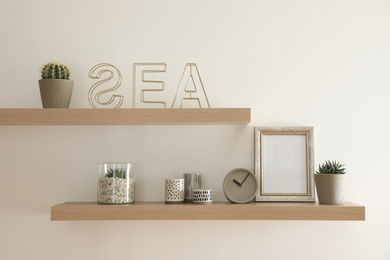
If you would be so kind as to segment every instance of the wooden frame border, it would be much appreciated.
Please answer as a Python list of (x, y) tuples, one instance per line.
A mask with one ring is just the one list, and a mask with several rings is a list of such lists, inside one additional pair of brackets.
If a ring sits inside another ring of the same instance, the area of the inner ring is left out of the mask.
[[(278, 128), (272, 127), (255, 127), (255, 174), (259, 181), (260, 185), (258, 193), (255, 198), (255, 201), (268, 202), (315, 202), (314, 183), (314, 131), (313, 127), (282, 127)], [(263, 135), (306, 135), (306, 174), (307, 186), (306, 193), (263, 193), (264, 189), (263, 160)]]

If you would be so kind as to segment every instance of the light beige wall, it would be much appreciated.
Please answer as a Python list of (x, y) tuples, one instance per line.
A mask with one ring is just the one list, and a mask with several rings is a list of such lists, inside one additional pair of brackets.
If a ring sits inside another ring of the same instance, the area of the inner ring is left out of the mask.
[[(195, 62), (198, 66), (212, 107), (252, 107), (252, 123), (246, 126), (0, 126), (0, 259), (288, 259), (389, 259), (390, 215), (388, 204), (388, 170), (390, 117), (390, 5), (389, 1), (341, 0), (334, 1), (302, 0), (183, 1), (173, 0), (105, 1), (101, 0), (67, 1), (22, 1), (0, 0), (0, 108), (37, 108), (41, 106), (37, 83), (40, 66), (53, 59), (58, 59), (71, 66), (75, 87), (71, 108), (88, 108), (87, 92), (94, 82), (88, 78), (88, 72), (96, 63), (109, 62), (118, 67), (123, 75), (123, 86), (115, 93), (125, 95), (124, 107), (131, 107), (132, 63), (137, 62), (167, 62), (169, 71), (161, 77), (167, 82), (166, 96), (172, 99), (186, 62)], [(103, 161), (135, 161), (138, 167), (137, 201), (162, 201), (164, 194), (164, 178), (181, 177), (182, 172), (197, 171), (204, 173), (206, 186), (214, 190), (215, 200), (223, 200), (222, 181), (227, 172), (236, 167), (254, 168), (253, 126), (315, 126), (315, 165), (325, 160), (339, 160), (346, 163), (350, 178), (347, 200), (366, 205), (367, 222), (269, 221), (162, 221), (50, 222), (50, 206), (68, 201), (96, 201), (97, 163)]]

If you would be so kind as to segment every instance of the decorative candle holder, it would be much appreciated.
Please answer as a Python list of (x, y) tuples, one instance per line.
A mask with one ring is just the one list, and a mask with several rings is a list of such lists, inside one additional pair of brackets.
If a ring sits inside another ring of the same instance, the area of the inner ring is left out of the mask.
[(165, 203), (168, 204), (179, 204), (184, 203), (184, 179), (166, 179), (165, 182)]
[(194, 189), (193, 194), (193, 203), (198, 204), (211, 204), (212, 202), (212, 190), (202, 189)]
[(135, 202), (135, 176), (132, 170), (132, 164), (125, 162), (111, 162), (107, 163), (99, 163), (99, 174), (98, 187), (97, 202), (100, 204), (130, 204)]
[(198, 173), (184, 173), (183, 176), (184, 177), (185, 193), (184, 202), (193, 202), (193, 190), (196, 189), (201, 189), (202, 187), (202, 174)]

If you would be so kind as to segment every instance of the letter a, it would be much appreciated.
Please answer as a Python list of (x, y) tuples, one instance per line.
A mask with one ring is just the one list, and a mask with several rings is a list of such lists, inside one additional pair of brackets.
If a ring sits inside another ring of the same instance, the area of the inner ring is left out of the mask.
[(210, 108), (209, 102), (197, 67), (196, 63), (187, 63), (185, 67), (174, 99), (172, 104), (172, 108), (179, 108), (188, 107), (189, 104), (201, 108)]

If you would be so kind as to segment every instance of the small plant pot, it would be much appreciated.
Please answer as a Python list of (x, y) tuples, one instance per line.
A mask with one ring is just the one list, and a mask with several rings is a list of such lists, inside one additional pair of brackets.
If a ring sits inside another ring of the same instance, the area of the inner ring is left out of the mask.
[(43, 108), (69, 108), (70, 103), (71, 99), (73, 86), (74, 82), (73, 80), (61, 79), (39, 79), (39, 85), (41, 97)]
[(344, 203), (346, 191), (346, 187), (348, 176), (347, 174), (315, 174), (315, 180), (319, 202), (321, 204), (339, 205), (343, 205)]
[(131, 204), (135, 202), (135, 175), (131, 163), (121, 162), (116, 163), (112, 162), (113, 163), (100, 163), (99, 166), (98, 191), (97, 196), (97, 202), (100, 204)]

